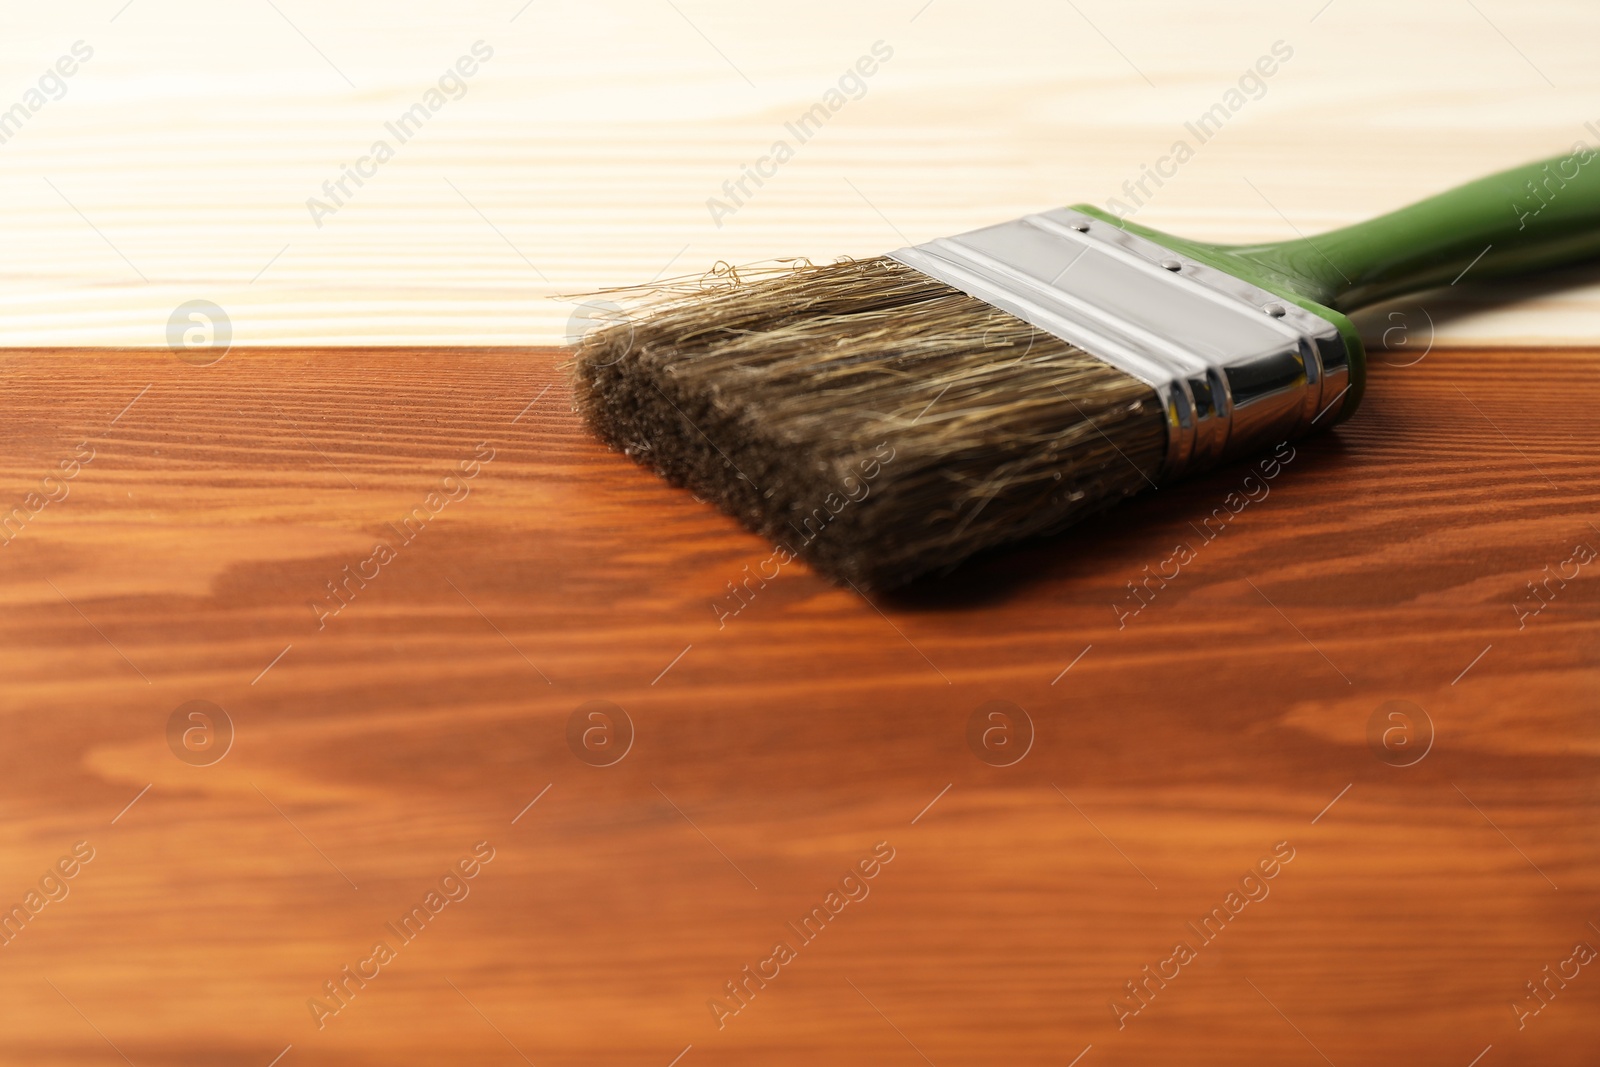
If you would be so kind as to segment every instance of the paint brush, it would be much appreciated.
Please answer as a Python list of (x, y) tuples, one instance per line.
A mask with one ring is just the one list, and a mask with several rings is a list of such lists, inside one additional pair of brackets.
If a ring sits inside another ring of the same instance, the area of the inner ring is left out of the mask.
[(1363, 394), (1365, 352), (1348, 313), (1383, 301), (1461, 282), (1482, 285), (1600, 257), (1600, 163), (1582, 142), (1569, 155), (1498, 174), (1366, 222), (1313, 237), (1273, 244), (1217, 245), (1167, 235), (1086, 205), (1052, 210), (868, 259), (742, 271), (728, 268), (683, 285), (653, 286), (641, 314), (600, 326), (584, 337), (574, 360), (576, 404), (603, 440), (699, 495), (834, 580), (880, 590), (949, 569), (976, 552), (1061, 529), (1122, 499), (1229, 460), (1253, 455), (1351, 418)]

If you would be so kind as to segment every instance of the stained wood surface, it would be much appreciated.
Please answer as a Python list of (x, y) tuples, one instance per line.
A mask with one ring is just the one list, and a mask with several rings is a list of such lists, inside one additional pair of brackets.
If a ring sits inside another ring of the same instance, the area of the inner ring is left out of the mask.
[[(694, 0), (459, 0), (446, 4), (88, 0), (84, 3), (13, 5), (0, 41), (0, 113), (22, 101), (78, 40), (94, 53), (0, 144), (0, 345), (161, 345), (176, 307), (203, 298), (226, 309), (241, 344), (559, 344), (575, 303), (553, 297), (785, 256), (869, 255), (1072, 202), (1132, 201), (1125, 185), (1142, 182), (1137, 221), (1203, 240), (1282, 240), (1357, 221), (1464, 181), (1600, 140), (1600, 71), (1592, 61), (1600, 10), (1591, 0), (1417, 0), (1385, 5), (1362, 0), (1073, 0), (884, 0), (812, 0), (801, 7)], [(1591, 344), (1600, 338), (1600, 279), (1590, 274), (1559, 295), (1508, 304), (1464, 280), (1441, 336), (1458, 345)], [(478, 40), (494, 54), (403, 143), (390, 130)], [(821, 102), (879, 41), (894, 52), (803, 143), (786, 127)], [(1293, 54), (1264, 81), (1240, 83), (1278, 43)], [(1202, 141), (1189, 127), (1220, 106), (1227, 121)], [(762, 162), (781, 138), (795, 151), (779, 168)], [(382, 139), (395, 154), (380, 166), (362, 162)], [(1175, 171), (1170, 159), (1179, 140), (1195, 154)]]
[[(938, 585), (872, 604), (790, 565), (719, 630), (713, 605), (771, 548), (588, 438), (550, 350), (236, 351), (207, 368), (154, 352), (16, 351), (3, 355), (0, 506), (26, 509), (0, 549), (0, 707), (0, 901), (10, 907), (80, 841), (94, 853), (0, 950), (0, 1062), (24, 1064), (631, 1064), (1203, 1064), (1588, 1065), (1600, 1055), (1600, 971), (1569, 961), (1578, 942), (1600, 945), (1600, 575), (1574, 549), (1600, 547), (1600, 352), (1435, 350), (1411, 366), (1377, 364), (1364, 411), (1334, 434), (1301, 444), (1263, 492), (1240, 465), (1148, 494), (1079, 533), (983, 559)], [(973, 711), (997, 699), (1026, 709), (1035, 737), (1018, 763), (992, 767), (968, 741)], [(168, 743), (169, 720), (190, 700), (223, 708), (236, 733), (220, 760)], [(482, 841), (494, 855), (408, 944), (388, 930)], [(878, 847), (893, 855), (810, 944), (790, 929)], [(614, 766), (599, 734), (568, 744), (574, 709), (600, 699), (624, 708), (635, 736)], [(783, 940), (796, 955), (720, 1029), (708, 1002)], [(395, 954), (319, 1028), (308, 1002), (384, 940)], [(1294, 853), (1208, 944), (1191, 930), (1275, 850)], [(1182, 941), (1196, 954), (1120, 1030), (1112, 1004)], [(1121, 630), (1112, 605), (1183, 542), (1196, 554)], [(1519, 1031), (1515, 1009), (1546, 968), (1580, 968)], [(1414, 704), (1399, 733), (1369, 743), (1369, 723), (1392, 700)], [(346, 565), (375, 576), (328, 600)], [(408, 543), (393, 526), (424, 507)]]

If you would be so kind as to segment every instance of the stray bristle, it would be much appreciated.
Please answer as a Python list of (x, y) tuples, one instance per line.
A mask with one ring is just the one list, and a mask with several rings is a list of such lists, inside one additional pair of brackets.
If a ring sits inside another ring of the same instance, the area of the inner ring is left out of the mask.
[(604, 440), (715, 504), (827, 576), (866, 588), (889, 588), (953, 566), (979, 550), (1056, 530), (1151, 483), (1166, 453), (1164, 418), (1152, 388), (1051, 335), (889, 258), (802, 266), (742, 277), (730, 271), (693, 289), (666, 290), (642, 317), (595, 330), (575, 358), (577, 405)]

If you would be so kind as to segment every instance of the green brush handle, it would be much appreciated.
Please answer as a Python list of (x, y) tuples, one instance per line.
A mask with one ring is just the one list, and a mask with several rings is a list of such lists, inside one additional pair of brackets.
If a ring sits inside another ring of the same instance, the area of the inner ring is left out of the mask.
[(1600, 154), (1580, 141), (1569, 155), (1495, 174), (1363, 223), (1308, 238), (1272, 244), (1224, 245), (1199, 242), (1154, 230), (1085, 204), (1073, 208), (1204, 262), (1276, 294), (1330, 320), (1339, 330), (1350, 358), (1350, 385), (1336, 422), (1354, 414), (1365, 387), (1365, 354), (1358, 332), (1345, 314), (1392, 298), (1451, 285), (1467, 276), (1473, 281), (1515, 278), (1600, 258)]
[(1464, 275), (1475, 281), (1511, 278), (1600, 258), (1600, 160), (1595, 151), (1580, 145), (1572, 154), (1492, 175), (1363, 223), (1308, 238), (1275, 244), (1246, 246), (1211, 246), (1220, 257), (1247, 261), (1302, 296), (1339, 311), (1350, 312), (1388, 299), (1452, 284)]

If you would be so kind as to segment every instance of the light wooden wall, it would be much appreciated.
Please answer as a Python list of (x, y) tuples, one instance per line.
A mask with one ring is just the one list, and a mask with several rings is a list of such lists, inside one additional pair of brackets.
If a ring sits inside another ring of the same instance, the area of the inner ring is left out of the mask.
[[(232, 316), (236, 343), (545, 343), (562, 339), (573, 305), (552, 296), (784, 255), (868, 254), (1042, 207), (1115, 195), (1279, 40), (1294, 57), (1140, 212), (1141, 221), (1206, 238), (1279, 238), (1345, 223), (1499, 167), (1565, 150), (1600, 113), (1592, 46), (1600, 32), (1600, 9), (1590, 0), (1423, 0), (1060, 2), (931, 0), (790, 5), (676, 0), (503, 1), (427, 5), (296, 0), (95, 0), (12, 8), (0, 40), (0, 109), (16, 102), (78, 40), (95, 55), (0, 148), (0, 344), (162, 345), (172, 309), (189, 299), (212, 299)], [(1404, 320), (1419, 344), (1433, 322), (1449, 342), (1591, 342), (1600, 336), (1600, 283), (1562, 291), (1472, 292)], [(305, 204), (478, 39), (495, 49), (493, 59), (337, 214), (315, 225)], [(880, 40), (894, 52), (845, 107), (735, 214), (716, 226), (706, 204)], [(1369, 322), (1374, 338), (1392, 323), (1380, 315)]]

